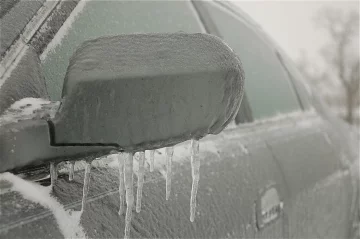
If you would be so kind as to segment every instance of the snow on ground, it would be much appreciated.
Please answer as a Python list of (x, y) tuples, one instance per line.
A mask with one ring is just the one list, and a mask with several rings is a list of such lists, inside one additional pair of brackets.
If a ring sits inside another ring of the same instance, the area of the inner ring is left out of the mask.
[(26, 181), (10, 173), (6, 172), (7, 173), (0, 174), (0, 181), (6, 181), (11, 182), (12, 186), (10, 190), (20, 193), (23, 197), (23, 198), (33, 202), (38, 203), (44, 207), (49, 209), (53, 214), (57, 222), (59, 228), (65, 238), (86, 238), (84, 230), (80, 224), (80, 212), (77, 212), (69, 210), (65, 210), (63, 206), (56, 199), (50, 195), (51, 191), (51, 187), (44, 187), (35, 183), (28, 181)]

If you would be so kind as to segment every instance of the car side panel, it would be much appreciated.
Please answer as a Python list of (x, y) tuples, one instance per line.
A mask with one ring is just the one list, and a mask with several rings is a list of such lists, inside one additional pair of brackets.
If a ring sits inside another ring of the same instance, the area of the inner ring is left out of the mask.
[[(165, 166), (164, 149), (157, 152), (155, 160), (155, 172), (151, 173), (146, 170), (141, 213), (134, 213), (131, 233), (134, 238), (167, 238), (171, 237), (188, 238), (270, 238), (282, 238), (286, 237), (287, 216), (283, 214), (260, 230), (257, 227), (256, 208), (257, 202), (261, 199), (260, 192), (265, 190), (271, 184), (276, 185), (280, 197), (285, 206), (289, 203), (287, 188), (284, 182), (284, 178), (272, 157), (272, 155), (263, 138), (278, 136), (272, 127), (273, 122), (259, 126), (251, 125), (226, 130), (221, 134), (207, 137), (200, 141), (201, 161), (199, 188), (197, 198), (197, 212), (194, 224), (189, 221), (191, 181), (190, 152), (189, 141), (175, 147), (173, 169), (172, 192), (169, 200), (165, 201)], [(116, 157), (98, 160), (93, 162), (89, 200), (81, 220), (81, 224), (89, 237), (102, 238), (114, 237), (118, 238), (123, 236), (124, 226), (124, 217), (117, 214), (119, 205), (118, 186), (118, 174)], [(0, 221), (0, 234), (6, 237), (17, 238), (25, 234), (41, 238), (47, 237), (54, 229), (54, 235), (58, 234), (58, 228), (52, 226), (57, 223), (51, 212), (32, 202), (20, 200), (9, 200), (9, 196), (15, 193), (11, 191), (0, 195), (0, 200), (7, 200), (6, 215)], [(80, 210), (83, 180), (83, 171), (77, 171), (74, 182), (70, 182), (65, 178), (59, 178), (52, 194), (66, 209)], [(23, 211), (31, 210), (25, 217)], [(14, 209), (20, 206), (20, 210)]]
[[(350, 196), (352, 189), (350, 174), (343, 166), (341, 162), (338, 148), (333, 146), (327, 134), (327, 122), (318, 118), (308, 124), (314, 124), (309, 128), (300, 134), (293, 135), (291, 129), (285, 129), (288, 133), (284, 135), (284, 138), (274, 142), (269, 142), (270, 147), (273, 152), (276, 159), (281, 166), (285, 176), (286, 181), (289, 187), (291, 203), (288, 208), (289, 224), (289, 238), (347, 238), (349, 230), (349, 208), (351, 204)], [(294, 122), (294, 127), (301, 127), (302, 123)]]

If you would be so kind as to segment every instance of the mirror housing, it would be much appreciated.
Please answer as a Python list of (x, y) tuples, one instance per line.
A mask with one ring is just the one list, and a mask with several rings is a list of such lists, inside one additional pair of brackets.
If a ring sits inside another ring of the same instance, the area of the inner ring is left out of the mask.
[(124, 151), (139, 151), (171, 146), (193, 138), (199, 139), (208, 134), (216, 134), (222, 131), (235, 116), (239, 108), (243, 94), (244, 74), (240, 61), (235, 53), (219, 38), (206, 34), (194, 34), (177, 33), (173, 34), (139, 34), (104, 37), (84, 42), (73, 55), (70, 61), (64, 82), (61, 106), (55, 117), (51, 122), (52, 145), (113, 145)]

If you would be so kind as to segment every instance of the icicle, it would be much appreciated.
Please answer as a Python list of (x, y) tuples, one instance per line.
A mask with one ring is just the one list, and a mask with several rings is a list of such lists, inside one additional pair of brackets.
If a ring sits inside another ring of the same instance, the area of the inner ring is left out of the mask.
[(119, 192), (120, 204), (118, 214), (121, 215), (124, 213), (124, 209), (125, 205), (124, 200), (125, 195), (124, 180), (124, 161), (122, 157), (121, 159), (121, 153), (118, 154), (119, 173)]
[(192, 186), (190, 204), (190, 221), (193, 222), (195, 217), (196, 209), (196, 198), (198, 186), (199, 178), (200, 159), (199, 156), (199, 141), (194, 139), (191, 142), (191, 158), (192, 178)]
[(51, 183), (51, 187), (54, 187), (55, 183), (57, 179), (57, 166), (54, 162), (50, 162), (50, 171)]
[(141, 205), (142, 193), (144, 178), (144, 168), (145, 156), (145, 152), (143, 151), (141, 152), (139, 152), (139, 165), (138, 176), (137, 193), (136, 207), (136, 211), (138, 214), (141, 210)]
[(73, 181), (74, 177), (74, 168), (75, 162), (73, 161), (71, 161), (70, 164), (69, 179), (69, 181)]
[(130, 238), (130, 230), (132, 215), (132, 209), (134, 201), (133, 188), (133, 153), (127, 153), (126, 160), (125, 158), (124, 173), (125, 184), (126, 194), (126, 199), (127, 207), (125, 219), (125, 233), (124, 238)]
[(166, 178), (166, 200), (168, 200), (170, 195), (171, 189), (171, 182), (172, 170), (171, 172), (172, 166), (172, 160), (174, 149), (174, 147), (167, 147), (166, 150), (166, 165), (167, 169)]
[(89, 189), (90, 179), (91, 165), (91, 161), (87, 162), (86, 161), (85, 171), (84, 180), (83, 191), (82, 204), (81, 213), (83, 213), (84, 212), (87, 196)]
[(154, 168), (154, 156), (155, 150), (150, 150), (150, 172), (153, 172)]

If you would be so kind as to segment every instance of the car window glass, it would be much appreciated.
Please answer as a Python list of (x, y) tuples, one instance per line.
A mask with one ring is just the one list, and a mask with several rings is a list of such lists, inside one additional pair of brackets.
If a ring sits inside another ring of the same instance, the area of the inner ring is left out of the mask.
[(239, 56), (243, 65), (245, 73), (245, 87), (254, 118), (257, 119), (273, 116), (279, 113), (286, 113), (301, 109), (288, 78), (287, 74), (276, 55), (274, 49), (269, 46), (257, 33), (253, 26), (247, 24), (232, 13), (217, 4), (210, 2), (204, 5), (210, 15), (222, 37), (235, 51)]
[(1, 13), (0, 26), (1, 31), (0, 36), (0, 54), (2, 58), (5, 53), (13, 43), (17, 39), (18, 39), (20, 34), (24, 29), (25, 27), (34, 16), (41, 7), (42, 7), (44, 0), (20, 1), (21, 2), (14, 1), (13, 3), (6, 1), (1, 0), (1, 8), (0, 15)]
[(83, 41), (103, 36), (122, 34), (160, 32), (177, 32), (182, 31), (191, 33), (198, 32), (203, 32), (202, 27), (190, 2), (184, 1), (142, 1), (138, 2), (132, 1), (89, 1), (85, 3), (80, 2), (73, 12), (76, 15), (72, 20), (72, 16), (69, 17), (42, 55), (42, 65), (47, 83), (48, 92), (52, 100), (59, 100), (61, 97), (62, 86), (69, 60), (73, 53)]
[(288, 71), (291, 76), (293, 81), (296, 86), (297, 91), (302, 102), (304, 109), (310, 109), (311, 107), (311, 100), (309, 95), (311, 92), (309, 91), (311, 91), (309, 87), (306, 87), (306, 82), (307, 82), (303, 75), (301, 74), (295, 64), (286, 54), (280, 52), (278, 53), (280, 61), (283, 65)]

